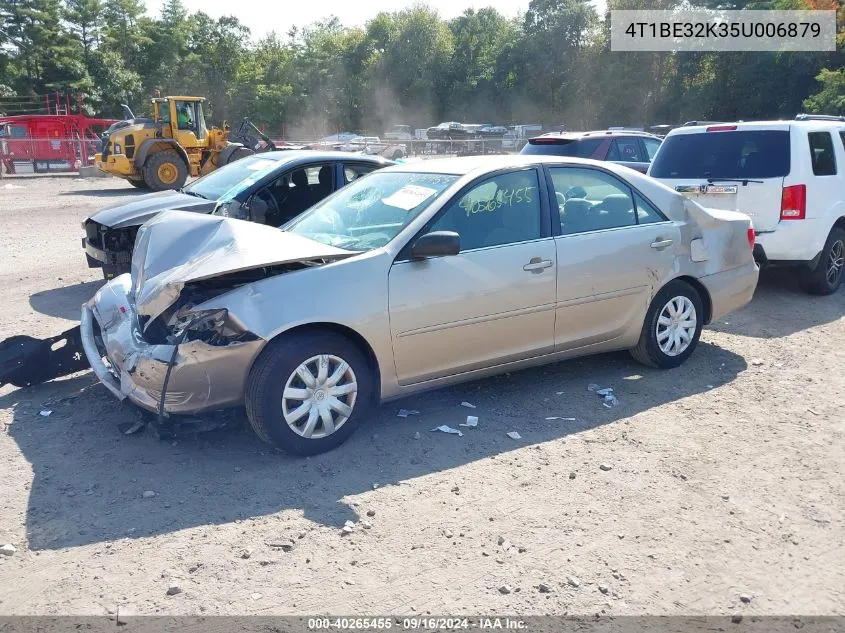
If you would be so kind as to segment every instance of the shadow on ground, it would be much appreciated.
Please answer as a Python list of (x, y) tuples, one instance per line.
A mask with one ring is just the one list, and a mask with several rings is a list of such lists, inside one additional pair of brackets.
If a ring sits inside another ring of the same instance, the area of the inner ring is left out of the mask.
[(74, 190), (59, 192), (59, 196), (75, 196), (98, 197), (106, 197), (108, 198), (138, 196), (151, 193), (150, 190), (136, 188), (127, 182), (125, 188), (116, 188), (112, 187), (103, 189), (94, 189)]
[(761, 271), (757, 289), (751, 303), (743, 309), (720, 319), (708, 327), (712, 330), (742, 336), (765, 339), (786, 337), (796, 332), (839, 320), (845, 313), (845, 286), (831, 296), (816, 296), (807, 294), (800, 289), (795, 271), (784, 268), (779, 269), (775, 268)]
[[(517, 372), (382, 405), (345, 445), (329, 453), (306, 459), (282, 454), (261, 443), (246, 426), (242, 411), (229, 414), (229, 428), (172, 442), (159, 440), (150, 432), (126, 436), (117, 429), (139, 418), (136, 410), (119, 404), (89, 373), (0, 396), (0, 408), (12, 408), (14, 421), (8, 430), (34, 472), (26, 521), (29, 548), (40, 550), (164, 534), (191, 527), (226, 523), (239, 519), (269, 515), (287, 509), (301, 510), (306, 518), (325, 525), (340, 526), (357, 515), (343, 498), (372, 490), (374, 485), (389, 486), (533, 444), (557, 440), (728, 383), (747, 367), (742, 357), (709, 344), (702, 344), (687, 364), (670, 372), (644, 369), (625, 354), (604, 355)], [(459, 437), (430, 431), (443, 423), (456, 427), (470, 413), (480, 417), (480, 425)], [(604, 408), (601, 398), (586, 389), (591, 382), (614, 388), (621, 404), (615, 408)], [(402, 419), (395, 414), (402, 407), (420, 410), (420, 415)], [(545, 420), (550, 416), (576, 417), (577, 422)], [(523, 439), (514, 441), (505, 433), (518, 430)], [(474, 411), (461, 406), (463, 400), (477, 405)], [(153, 499), (142, 498), (147, 489), (157, 492)], [(53, 412), (48, 418), (38, 415), (44, 408)]]
[(91, 299), (104, 282), (102, 279), (97, 281), (85, 282), (69, 286), (59, 287), (35, 293), (30, 296), (29, 301), (33, 310), (45, 315), (76, 321), (80, 318), (81, 305)]
[[(530, 445), (557, 440), (728, 384), (747, 368), (745, 359), (715, 344), (703, 343), (682, 367), (669, 371), (649, 370), (633, 362), (626, 353), (607, 354), (489, 378), (383, 405), (351, 439), (335, 451), (308, 459), (292, 457), (265, 446), (248, 429), (241, 411), (226, 414), (227, 428), (170, 442), (159, 440), (150, 432), (127, 436), (117, 430), (140, 419), (134, 407), (121, 405), (88, 373), (0, 396), (0, 407), (14, 412), (8, 434), (16, 441), (34, 473), (26, 522), (30, 549), (41, 550), (169, 533), (182, 529), (268, 515), (287, 509), (301, 510), (307, 518), (324, 525), (340, 526), (357, 515), (343, 498), (372, 490), (374, 484), (393, 485)], [(751, 305), (716, 324), (716, 328), (739, 336), (778, 337), (841, 318), (845, 304), (845, 291), (830, 297), (807, 297), (782, 272), (765, 276)], [(469, 412), (480, 417), (478, 429), (466, 429), (463, 438), (430, 431), (443, 423), (457, 428)], [(590, 383), (614, 387), (620, 406), (605, 409), (600, 398), (586, 389)], [(400, 408), (417, 409), (421, 414), (403, 419), (395, 415)], [(575, 417), (577, 422), (545, 419), (550, 416)], [(505, 433), (518, 430), (523, 439), (512, 440)], [(462, 400), (477, 405), (474, 411), (461, 406)], [(153, 499), (142, 498), (147, 489), (157, 492)], [(43, 408), (54, 412), (48, 417), (38, 415)]]

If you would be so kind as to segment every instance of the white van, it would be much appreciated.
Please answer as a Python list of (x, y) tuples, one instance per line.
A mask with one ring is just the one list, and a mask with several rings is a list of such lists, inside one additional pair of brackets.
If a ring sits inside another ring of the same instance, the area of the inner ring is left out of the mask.
[(831, 294), (841, 285), (845, 260), (845, 117), (798, 116), (794, 121), (746, 122), (679, 127), (669, 132), (651, 163), (648, 174), (707, 207), (740, 211), (751, 216), (756, 235), (755, 256), (761, 265), (793, 266), (797, 268), (802, 288), (812, 294)]

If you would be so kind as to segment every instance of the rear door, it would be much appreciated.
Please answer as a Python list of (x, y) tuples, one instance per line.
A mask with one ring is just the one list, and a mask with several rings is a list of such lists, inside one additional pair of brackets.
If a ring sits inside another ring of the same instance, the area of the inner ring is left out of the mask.
[(722, 125), (675, 130), (664, 140), (648, 172), (653, 177), (706, 207), (744, 212), (751, 217), (756, 232), (766, 232), (775, 230), (780, 220), (781, 199), (784, 179), (790, 172), (791, 141), (789, 125), (778, 126), (752, 126)]
[(613, 138), (606, 160), (627, 166), (642, 173), (647, 173), (649, 162), (647, 155), (639, 137), (617, 136)]

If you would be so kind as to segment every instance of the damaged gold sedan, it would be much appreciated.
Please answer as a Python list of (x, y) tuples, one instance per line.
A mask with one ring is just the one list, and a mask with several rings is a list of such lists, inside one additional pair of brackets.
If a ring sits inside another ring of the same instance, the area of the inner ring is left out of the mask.
[(445, 385), (571, 357), (625, 348), (648, 366), (675, 368), (694, 352), (703, 325), (750, 301), (759, 273), (752, 256), (753, 232), (749, 218), (741, 213), (708, 210), (657, 182), (623, 167), (593, 161), (537, 156), (509, 156), (426, 161), (387, 168), (352, 183), (279, 230), (239, 220), (177, 211), (165, 212), (143, 226), (138, 235), (131, 272), (109, 282), (82, 308), (81, 341), (89, 363), (105, 386), (117, 396), (163, 416), (245, 405), (250, 422), (261, 439), (298, 455), (316, 454), (343, 443), (378, 402)]

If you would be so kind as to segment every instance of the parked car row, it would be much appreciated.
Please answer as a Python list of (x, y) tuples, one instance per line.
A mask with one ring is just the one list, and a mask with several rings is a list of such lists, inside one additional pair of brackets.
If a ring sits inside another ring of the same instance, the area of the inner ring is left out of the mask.
[[(136, 231), (131, 273), (114, 277), (82, 308), (81, 337), (85, 353), (98, 378), (116, 395), (162, 416), (244, 405), (256, 434), (279, 448), (305, 455), (329, 450), (347, 439), (376, 403), (483, 376), (596, 352), (626, 349), (641, 363), (666, 369), (680, 365), (694, 352), (703, 326), (751, 300), (759, 273), (753, 257), (754, 235), (749, 216), (733, 211), (708, 209), (637, 171), (609, 162), (540, 155), (493, 156), (434, 160), (406, 164), (358, 163), (369, 175), (351, 178), (350, 155), (317, 155), (291, 151), (246, 158), (195, 182), (186, 197), (205, 199), (195, 208), (159, 212)], [(310, 204), (333, 188), (337, 190), (276, 229), (277, 215), (298, 188), (316, 188)]]

